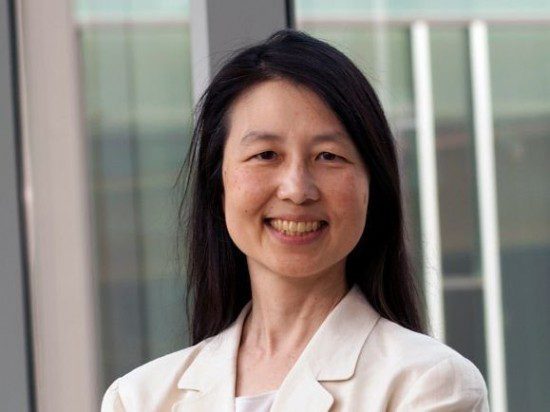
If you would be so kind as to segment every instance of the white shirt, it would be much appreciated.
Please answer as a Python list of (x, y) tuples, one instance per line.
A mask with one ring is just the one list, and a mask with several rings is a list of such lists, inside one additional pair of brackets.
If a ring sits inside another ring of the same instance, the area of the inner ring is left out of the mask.
[(276, 394), (277, 390), (268, 392), (267, 392), (252, 396), (240, 396), (235, 398), (235, 412), (268, 412), (270, 409), (275, 399)]

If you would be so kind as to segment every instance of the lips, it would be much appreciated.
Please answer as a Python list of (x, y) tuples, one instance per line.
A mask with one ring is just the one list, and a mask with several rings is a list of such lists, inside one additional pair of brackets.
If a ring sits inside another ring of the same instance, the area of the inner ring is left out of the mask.
[(291, 221), (283, 221), (279, 219), (265, 219), (264, 222), (270, 233), (281, 242), (285, 244), (298, 246), (313, 243), (322, 237), (326, 232), (328, 224), (327, 222), (323, 220), (303, 222)]

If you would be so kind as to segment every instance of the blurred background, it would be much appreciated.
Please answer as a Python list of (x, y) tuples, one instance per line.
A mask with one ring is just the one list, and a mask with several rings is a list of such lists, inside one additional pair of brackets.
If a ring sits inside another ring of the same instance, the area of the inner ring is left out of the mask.
[(550, 411), (550, 24), (550, 3), (543, 0), (506, 1), (426, 0), (293, 0), (62, 0), (48, 4), (38, 0), (0, 1), (0, 125), (0, 403), (11, 411), (97, 410), (101, 394), (114, 379), (149, 360), (187, 346), (184, 277), (176, 259), (176, 213), (181, 192), (173, 186), (191, 137), (195, 101), (218, 66), (234, 48), (263, 39), (278, 28), (295, 27), (331, 43), (350, 57), (373, 83), (388, 116), (399, 148), (409, 242), (432, 333), (475, 363), (488, 383), (492, 411)]

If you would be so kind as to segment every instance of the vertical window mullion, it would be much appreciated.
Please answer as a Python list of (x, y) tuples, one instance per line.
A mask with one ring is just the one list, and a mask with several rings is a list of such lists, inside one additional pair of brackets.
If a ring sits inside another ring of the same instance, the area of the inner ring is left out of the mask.
[(435, 127), (434, 120), (429, 31), (427, 23), (423, 21), (415, 21), (411, 27), (412, 56), (416, 127), (417, 131), (417, 159), (418, 165), (422, 247), (426, 300), (432, 333), (437, 339), (445, 340), (443, 289), (442, 279), (438, 192), (437, 185), (437, 172), (435, 142)]
[(480, 239), (484, 302), (489, 387), (492, 409), (505, 412), (507, 408), (504, 339), (500, 262), (496, 187), (493, 128), (489, 71), (488, 42), (486, 22), (474, 21), (470, 25), (469, 32), (471, 68), (476, 172)]

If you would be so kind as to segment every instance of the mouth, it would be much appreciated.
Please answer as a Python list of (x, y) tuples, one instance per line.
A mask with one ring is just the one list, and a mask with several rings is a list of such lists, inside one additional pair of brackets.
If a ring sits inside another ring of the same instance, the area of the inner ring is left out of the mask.
[(328, 224), (328, 222), (324, 220), (298, 221), (286, 220), (275, 218), (264, 218), (264, 223), (282, 235), (292, 237), (304, 237), (323, 230)]

